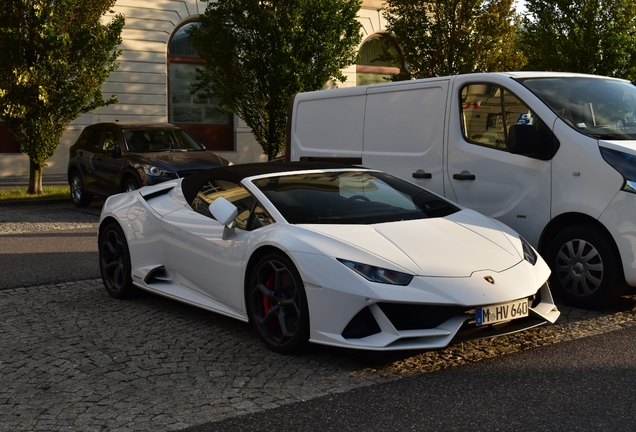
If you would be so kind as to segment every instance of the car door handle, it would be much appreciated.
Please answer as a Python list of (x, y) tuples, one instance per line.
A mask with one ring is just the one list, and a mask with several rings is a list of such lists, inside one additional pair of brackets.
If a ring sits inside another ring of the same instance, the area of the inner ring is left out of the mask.
[(471, 181), (476, 179), (475, 175), (470, 173), (469, 171), (464, 170), (459, 174), (455, 174), (453, 175), (453, 179), (460, 180), (471, 180)]
[(432, 174), (430, 173), (428, 173), (421, 169), (418, 169), (416, 172), (412, 173), (412, 177), (418, 179), (428, 179), (432, 178)]
[(101, 163), (101, 161), (102, 159), (98, 157), (99, 158), (94, 159), (96, 160), (96, 163)]

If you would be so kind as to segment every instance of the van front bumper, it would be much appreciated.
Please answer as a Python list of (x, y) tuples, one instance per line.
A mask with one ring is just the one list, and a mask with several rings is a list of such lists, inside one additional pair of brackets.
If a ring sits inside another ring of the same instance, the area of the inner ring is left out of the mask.
[(619, 251), (626, 281), (630, 286), (636, 286), (636, 194), (624, 191), (620, 191), (600, 216), (599, 221), (605, 226), (612, 236)]

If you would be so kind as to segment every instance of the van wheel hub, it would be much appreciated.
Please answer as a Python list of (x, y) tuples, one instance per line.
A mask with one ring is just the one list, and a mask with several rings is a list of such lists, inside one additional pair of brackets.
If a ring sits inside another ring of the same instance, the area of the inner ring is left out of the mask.
[(585, 269), (583, 264), (580, 262), (578, 262), (574, 264), (573, 269), (575, 276), (581, 276), (583, 273)]
[(604, 263), (598, 250), (590, 243), (582, 239), (572, 239), (564, 244), (557, 253), (555, 271), (561, 282), (565, 290), (576, 296), (585, 296), (590, 295), (598, 290), (603, 280), (604, 270)]

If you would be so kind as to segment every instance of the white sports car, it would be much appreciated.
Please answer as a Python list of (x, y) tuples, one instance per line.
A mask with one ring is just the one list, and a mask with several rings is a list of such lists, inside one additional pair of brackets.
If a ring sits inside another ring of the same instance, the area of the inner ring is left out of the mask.
[(107, 291), (115, 298), (128, 297), (136, 287), (244, 321), (250, 321), (269, 348), (280, 353), (298, 350), (308, 341), (333, 346), (371, 350), (438, 349), (453, 342), (512, 333), (556, 320), (559, 315), (548, 286), (549, 268), (528, 243), (503, 224), (452, 203), (420, 187), (376, 170), (315, 163), (283, 163), (273, 162), (222, 167), (108, 198), (101, 213), (98, 242), (102, 277)]

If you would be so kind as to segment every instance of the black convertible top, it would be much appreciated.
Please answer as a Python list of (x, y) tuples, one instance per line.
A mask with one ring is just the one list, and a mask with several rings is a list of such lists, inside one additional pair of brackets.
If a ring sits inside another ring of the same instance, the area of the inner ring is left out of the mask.
[(362, 167), (328, 162), (263, 162), (219, 167), (201, 171), (193, 175), (184, 178), (181, 185), (183, 193), (188, 203), (192, 203), (197, 194), (205, 183), (211, 179), (228, 181), (239, 184), (244, 178), (253, 176), (276, 173), (283, 173), (304, 170), (318, 170), (350, 168), (351, 169), (359, 169)]

